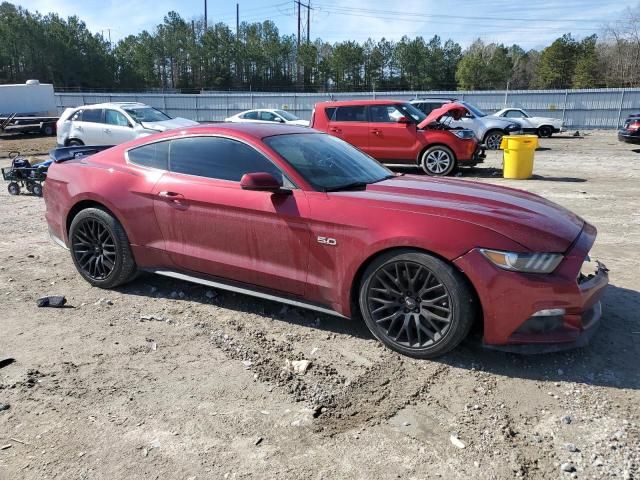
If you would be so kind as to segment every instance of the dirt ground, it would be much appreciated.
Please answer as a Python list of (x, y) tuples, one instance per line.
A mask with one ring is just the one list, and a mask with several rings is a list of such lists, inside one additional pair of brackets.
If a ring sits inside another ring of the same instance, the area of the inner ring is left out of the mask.
[[(597, 226), (600, 234), (591, 255), (609, 266), (611, 284), (604, 300), (602, 325), (589, 346), (580, 350), (536, 356), (521, 356), (484, 350), (476, 334), (454, 352), (436, 361), (416, 361), (393, 353), (381, 347), (361, 324), (155, 276), (144, 276), (115, 292), (91, 288), (75, 271), (68, 253), (48, 241), (43, 200), (27, 195), (11, 198), (3, 185), (0, 194), (0, 359), (15, 359), (0, 364), (0, 402), (11, 406), (0, 413), (0, 479), (273, 479), (477, 479), (640, 478), (640, 148), (618, 143), (613, 132), (587, 132), (584, 138), (561, 137), (541, 140), (542, 149), (536, 153), (535, 179), (511, 182), (500, 177), (501, 155), (492, 151), (485, 165), (461, 172), (464, 178), (530, 190), (566, 206)], [(15, 149), (34, 155), (53, 147), (53, 138), (0, 138), (0, 158)], [(73, 308), (59, 309), (36, 308), (36, 299), (47, 294), (65, 294)], [(295, 375), (282, 370), (287, 360), (312, 360), (306, 375)]]

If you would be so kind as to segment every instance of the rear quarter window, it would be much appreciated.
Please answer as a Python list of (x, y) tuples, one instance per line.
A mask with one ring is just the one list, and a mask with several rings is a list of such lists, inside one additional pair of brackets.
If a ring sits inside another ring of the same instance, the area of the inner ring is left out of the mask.
[(345, 106), (343, 107), (337, 107), (332, 119), (333, 121), (340, 122), (367, 122), (366, 107), (364, 106)]
[(102, 115), (103, 109), (85, 109), (82, 114), (82, 122), (102, 123)]
[(149, 144), (129, 150), (127, 154), (129, 162), (140, 166), (164, 170), (168, 170), (168, 165), (170, 141), (163, 141)]
[(328, 107), (324, 109), (327, 120), (331, 121), (332, 120), (336, 110), (336, 107)]

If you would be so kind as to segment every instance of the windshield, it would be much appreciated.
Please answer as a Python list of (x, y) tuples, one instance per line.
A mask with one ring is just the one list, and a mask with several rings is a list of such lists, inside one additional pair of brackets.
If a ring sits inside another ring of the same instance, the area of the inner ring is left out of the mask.
[(294, 121), (299, 119), (299, 118), (292, 114), (286, 111), (282, 110), (275, 110), (275, 113), (284, 118), (285, 120), (290, 121)]
[(423, 112), (416, 107), (409, 103), (404, 103), (402, 104), (397, 104), (396, 107), (408, 117), (412, 118), (418, 124), (424, 120), (427, 116)]
[(172, 118), (163, 112), (152, 107), (140, 107), (138, 108), (124, 108), (124, 111), (128, 113), (135, 121), (139, 123), (144, 122), (158, 122), (170, 120)]
[(332, 136), (318, 133), (292, 134), (279, 135), (265, 138), (264, 142), (281, 156), (315, 189), (321, 191), (328, 191), (364, 185), (377, 182), (394, 176), (392, 172), (367, 155), (340, 139)]
[(473, 105), (466, 102), (458, 101), (455, 102), (464, 105), (474, 116), (479, 117), (483, 117), (487, 116), (487, 114), (478, 108)]

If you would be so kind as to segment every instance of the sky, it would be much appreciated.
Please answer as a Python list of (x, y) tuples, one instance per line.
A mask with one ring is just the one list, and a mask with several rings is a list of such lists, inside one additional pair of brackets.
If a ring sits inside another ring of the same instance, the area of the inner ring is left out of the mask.
[[(362, 0), (311, 0), (311, 37), (333, 42), (348, 40), (364, 41), (368, 38), (398, 40), (404, 35), (411, 37), (422, 35), (426, 40), (436, 34), (445, 40), (450, 38), (464, 46), (468, 45), (476, 38), (510, 45), (516, 43), (527, 49), (544, 47), (564, 33), (570, 32), (578, 39), (593, 33), (602, 34), (607, 24), (622, 19), (628, 7), (639, 8), (640, 0), (623, 1), (599, 0), (538, 0), (531, 2), (520, 0), (406, 0), (401, 2)], [(175, 10), (186, 20), (202, 18), (205, 0), (137, 0), (128, 2), (120, 0), (12, 0), (14, 4), (43, 13), (55, 12), (64, 17), (76, 15), (85, 21), (90, 30), (103, 33), (106, 38), (110, 32), (113, 41), (146, 29), (152, 31), (168, 11)], [(275, 22), (281, 34), (292, 34), (297, 32), (297, 20), (293, 0), (239, 0), (241, 21), (255, 22), (269, 19)], [(235, 1), (208, 0), (208, 19), (210, 25), (222, 21), (235, 28)]]

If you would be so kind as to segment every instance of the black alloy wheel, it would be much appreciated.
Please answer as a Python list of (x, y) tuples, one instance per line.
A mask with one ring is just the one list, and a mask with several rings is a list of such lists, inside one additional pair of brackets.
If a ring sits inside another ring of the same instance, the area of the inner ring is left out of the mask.
[(69, 232), (71, 254), (75, 265), (80, 274), (92, 285), (103, 288), (111, 288), (132, 280), (136, 275), (137, 268), (131, 250), (127, 235), (122, 226), (110, 213), (98, 208), (89, 208), (79, 212), (73, 219)]
[(374, 335), (391, 349), (415, 358), (430, 358), (443, 354), (455, 347), (466, 337), (475, 317), (474, 297), (463, 277), (448, 264), (437, 258), (422, 252), (407, 252), (390, 256), (385, 254), (366, 270), (360, 296), (360, 308), (366, 323)]

